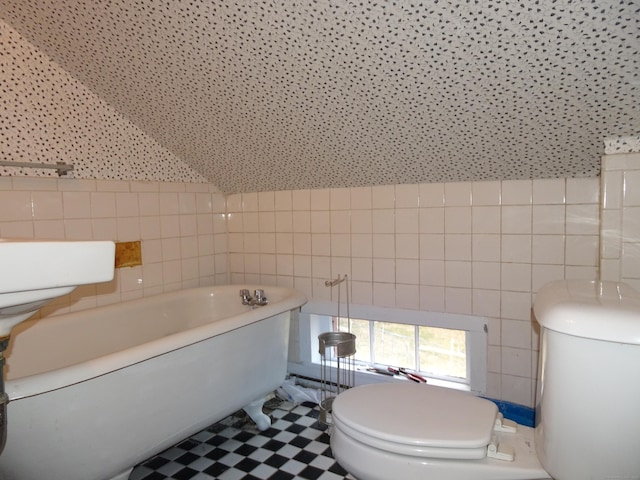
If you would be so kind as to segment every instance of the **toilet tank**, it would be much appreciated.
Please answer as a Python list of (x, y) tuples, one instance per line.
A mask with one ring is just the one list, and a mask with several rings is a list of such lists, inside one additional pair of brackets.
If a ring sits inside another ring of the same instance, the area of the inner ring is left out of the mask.
[(540, 290), (534, 303), (534, 314), (540, 326), (540, 359), (538, 373), (535, 438), (538, 457), (545, 470), (556, 480), (613, 479), (640, 480), (640, 293), (626, 284), (610, 282), (564, 281), (549, 283)]

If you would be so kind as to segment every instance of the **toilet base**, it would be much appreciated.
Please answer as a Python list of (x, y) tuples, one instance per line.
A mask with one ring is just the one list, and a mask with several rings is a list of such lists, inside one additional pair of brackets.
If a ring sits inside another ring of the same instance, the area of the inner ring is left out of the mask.
[(509, 462), (487, 458), (479, 460), (458, 460), (434, 459), (400, 455), (374, 448), (356, 441), (334, 425), (331, 432), (331, 448), (334, 457), (341, 466), (359, 480), (388, 480), (392, 478), (399, 478), (403, 480), (467, 480), (541, 480), (550, 478), (539, 463), (535, 450), (532, 428), (518, 425), (518, 434), (500, 434), (503, 440), (513, 445), (516, 451), (516, 461)]

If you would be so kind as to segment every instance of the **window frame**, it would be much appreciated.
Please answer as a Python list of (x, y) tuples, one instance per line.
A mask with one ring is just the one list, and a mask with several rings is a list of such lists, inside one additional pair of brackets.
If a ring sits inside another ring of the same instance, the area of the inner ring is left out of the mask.
[[(467, 390), (482, 396), (486, 391), (487, 379), (488, 321), (486, 317), (438, 312), (422, 311), (363, 305), (350, 305), (350, 317), (356, 319), (462, 330), (467, 331), (467, 351), (468, 383), (435, 377), (425, 375), (430, 385), (438, 385), (461, 390)], [(332, 318), (339, 315), (346, 318), (346, 306), (341, 304), (339, 313), (336, 302), (310, 300), (301, 310), (298, 316), (292, 320), (290, 340), (288, 369), (289, 373), (312, 378), (320, 378), (320, 354), (318, 350), (318, 334), (332, 330)], [(356, 385), (405, 380), (369, 372), (359, 369), (356, 373)]]

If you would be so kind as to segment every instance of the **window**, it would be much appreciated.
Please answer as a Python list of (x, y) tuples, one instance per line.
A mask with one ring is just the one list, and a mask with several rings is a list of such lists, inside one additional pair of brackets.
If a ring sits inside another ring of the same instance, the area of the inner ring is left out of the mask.
[(355, 361), (363, 365), (381, 365), (405, 368), (436, 377), (466, 381), (468, 377), (467, 358), (466, 351), (467, 339), (466, 331), (453, 329), (357, 319), (333, 317), (333, 330), (350, 332), (356, 335), (356, 348)]
[(313, 378), (319, 378), (320, 355), (318, 349), (318, 335), (328, 331), (350, 331), (356, 335), (356, 384), (390, 381), (392, 377), (372, 374), (366, 370), (370, 365), (401, 367), (418, 372), (432, 384), (470, 390), (481, 394), (485, 392), (487, 363), (487, 318), (435, 312), (414, 311), (370, 306), (352, 305), (350, 309), (351, 320), (336, 316), (336, 303), (312, 300), (304, 306), (297, 321), (293, 322), (289, 356), (289, 372)]

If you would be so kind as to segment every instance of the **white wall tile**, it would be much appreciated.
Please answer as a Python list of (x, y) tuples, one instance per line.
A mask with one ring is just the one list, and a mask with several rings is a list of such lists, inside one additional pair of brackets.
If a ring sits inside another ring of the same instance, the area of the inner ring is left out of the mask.
[(449, 261), (445, 263), (445, 286), (452, 287), (471, 288), (471, 281), (472, 277), (471, 272), (471, 262), (457, 261)]
[(349, 210), (351, 207), (351, 190), (348, 188), (331, 188), (330, 191), (330, 208), (332, 211), (337, 210)]
[(580, 204), (578, 205), (568, 205), (566, 208), (566, 234), (585, 235), (598, 235), (600, 225), (599, 212), (599, 206), (595, 204), (591, 205)]
[(395, 211), (392, 209), (380, 209), (372, 211), (372, 223), (373, 233), (378, 234), (393, 234), (395, 231)]
[(275, 234), (276, 242), (276, 253), (281, 254), (291, 254), (294, 252), (293, 245), (293, 233), (284, 232)]
[(293, 206), (292, 199), (292, 191), (275, 191), (274, 194), (274, 210), (279, 211), (287, 211), (292, 210)]
[(242, 212), (258, 212), (258, 192), (250, 192), (241, 194), (242, 198)]
[(624, 188), (623, 175), (623, 171), (608, 171), (604, 170), (602, 174), (601, 184), (603, 200), (602, 201), (602, 207), (605, 209), (617, 209), (622, 207), (623, 201), (623, 192)]
[(432, 234), (435, 233), (444, 233), (445, 223), (445, 219), (444, 208), (438, 207), (440, 208), (423, 208), (419, 209), (419, 229), (420, 233)]
[(419, 234), (419, 209), (414, 208), (395, 209), (395, 232), (398, 234)]
[(500, 290), (501, 286), (501, 264), (498, 262), (472, 262), (472, 285), (474, 289), (493, 290)]
[(501, 195), (502, 205), (529, 205), (532, 201), (532, 180), (508, 180), (501, 182)]
[(477, 206), (487, 205), (488, 206), (495, 206), (501, 204), (501, 185), (499, 181), (485, 181), (481, 182), (472, 182), (472, 205)]
[(536, 264), (550, 264), (563, 265), (565, 260), (565, 237), (562, 235), (532, 235), (532, 262)]
[(311, 211), (311, 192), (307, 188), (302, 190), (294, 190), (291, 192), (292, 196), (292, 209), (295, 211)]
[(446, 206), (471, 206), (471, 196), (472, 186), (471, 182), (453, 182), (444, 184), (444, 198)]
[(260, 212), (258, 218), (258, 228), (260, 232), (275, 232), (275, 212), (271, 211)]
[(310, 210), (330, 210), (331, 206), (331, 189), (314, 189), (310, 191)]
[[(159, 199), (159, 204), (160, 214), (167, 215), (176, 215), (180, 213), (180, 209), (178, 199), (178, 193), (174, 192), (161, 192), (158, 197)], [(96, 196), (101, 194), (92, 194)]]
[(351, 213), (351, 232), (360, 234), (373, 233), (373, 219), (372, 210), (353, 210)]
[(445, 312), (445, 288), (438, 286), (428, 286), (420, 285), (420, 309), (423, 310), (437, 312)]
[(545, 284), (550, 282), (564, 279), (565, 273), (564, 265), (533, 265), (532, 266), (532, 292), (538, 292)]
[(599, 255), (599, 240), (597, 235), (590, 236), (582, 235), (578, 236), (574, 235), (566, 236), (566, 244), (565, 261), (567, 265), (578, 266), (597, 266)]
[(91, 218), (91, 211), (90, 196), (89, 192), (62, 192), (63, 216), (68, 219)]
[(0, 209), (0, 221), (4, 222), (30, 220), (32, 219), (33, 213), (32, 202), (30, 193), (25, 191), (0, 191), (0, 205), (3, 205)]
[(419, 260), (420, 278), (420, 285), (441, 286), (445, 286), (445, 262), (442, 260)]
[(311, 257), (312, 265), (311, 267), (312, 271), (312, 275), (314, 278), (318, 278), (326, 280), (330, 280), (331, 276), (331, 263), (329, 257), (323, 257), (315, 255)]
[(445, 287), (445, 311), (449, 313), (464, 314), (472, 314), (472, 296), (471, 289), (450, 287)]
[[(503, 333), (502, 334), (502, 345), (512, 346), (522, 348), (530, 348), (530, 330), (531, 308), (531, 296), (530, 292), (522, 292), (504, 291), (501, 295), (501, 312)], [(518, 326), (520, 330), (516, 331), (513, 337), (509, 338), (505, 337), (505, 325)], [(524, 321), (525, 325), (520, 322), (515, 324), (504, 319)]]
[(393, 209), (395, 205), (395, 189), (393, 185), (385, 185), (381, 186), (375, 186), (371, 188), (372, 194), (372, 209)]
[[(472, 313), (475, 315), (494, 317), (500, 317), (500, 292), (497, 290), (485, 290), (477, 288), (474, 288), (472, 302), (473, 302)], [(491, 370), (491, 361), (487, 369)]]
[(293, 232), (293, 212), (289, 211), (276, 211), (274, 216), (275, 228), (275, 232)]
[(311, 234), (312, 250), (312, 255), (317, 256), (331, 256), (331, 240), (329, 234), (321, 234)]
[(395, 288), (395, 284), (391, 283), (379, 283), (373, 282), (373, 304), (378, 306), (385, 307), (396, 307)]
[(417, 208), (419, 205), (419, 184), (409, 184), (405, 185), (395, 185), (395, 207), (399, 209), (406, 208)]
[(501, 240), (501, 262), (530, 263), (532, 256), (532, 239), (531, 235), (502, 235)]
[(410, 259), (419, 259), (419, 237), (414, 234), (397, 234), (395, 237), (395, 258)]
[(372, 282), (363, 282), (355, 281), (351, 283), (351, 289), (352, 294), (351, 297), (354, 304), (371, 305), (373, 304), (373, 286)]
[(358, 281), (371, 282), (373, 279), (373, 260), (370, 258), (351, 258), (351, 266), (352, 276), (353, 280)]
[(332, 233), (330, 237), (331, 245), (331, 257), (347, 257), (351, 256), (351, 251), (350, 234), (334, 234)]
[(445, 260), (462, 261), (470, 261), (472, 258), (472, 241), (471, 243), (472, 236), (463, 234), (445, 234)]
[(537, 234), (564, 234), (566, 225), (565, 220), (565, 213), (566, 207), (562, 205), (534, 205), (532, 212), (532, 233)]
[(327, 211), (312, 211), (310, 216), (311, 233), (331, 233), (331, 218), (330, 213), (327, 209)]
[(444, 260), (445, 245), (444, 240), (444, 235), (434, 234), (424, 234), (420, 235), (419, 246), (419, 251), (420, 259), (431, 260)]
[(370, 209), (372, 208), (372, 194), (371, 187), (358, 187), (350, 189), (350, 195), (351, 207), (353, 210)]
[(360, 257), (371, 258), (373, 257), (373, 236), (370, 234), (351, 234), (351, 249), (353, 257), (358, 258)]
[(532, 230), (532, 210), (531, 206), (502, 206), (502, 217), (501, 230), (503, 234), (529, 234)]
[(414, 260), (396, 259), (395, 264), (395, 279), (396, 283), (416, 285), (420, 284), (420, 263)]
[(420, 207), (439, 207), (444, 205), (444, 184), (440, 183), (429, 183), (425, 184), (419, 184), (419, 195)]
[(392, 234), (373, 234), (372, 238), (373, 242), (373, 258), (395, 258), (396, 253), (395, 246), (395, 236)]
[(270, 192), (258, 192), (258, 210), (261, 212), (273, 212), (275, 209), (275, 192)]
[(555, 204), (565, 204), (565, 179), (534, 179), (532, 183), (533, 191), (532, 200), (535, 205)]
[(531, 291), (531, 264), (523, 264), (503, 263), (501, 266), (501, 289), (504, 291), (516, 291), (527, 292)]
[(599, 203), (600, 181), (598, 176), (593, 178), (568, 178), (566, 181), (566, 204), (595, 204)]
[(478, 207), (474, 206), (472, 209), (472, 231), (474, 234), (479, 233), (481, 234), (486, 233), (501, 233), (501, 210), (499, 206), (482, 206)]
[(640, 207), (625, 207), (622, 211), (622, 238), (624, 242), (640, 242)]
[(472, 220), (471, 219), (471, 207), (445, 207), (445, 232), (450, 234), (455, 233), (463, 234), (464, 233), (471, 233)]
[(419, 309), (420, 303), (419, 285), (413, 285), (397, 284), (395, 290), (396, 297), (395, 304), (397, 308), (410, 309), (415, 310)]
[(472, 235), (472, 258), (474, 261), (493, 262), (499, 262), (501, 257), (501, 235)]
[(292, 224), (293, 232), (300, 233), (311, 233), (311, 211), (292, 211)]

